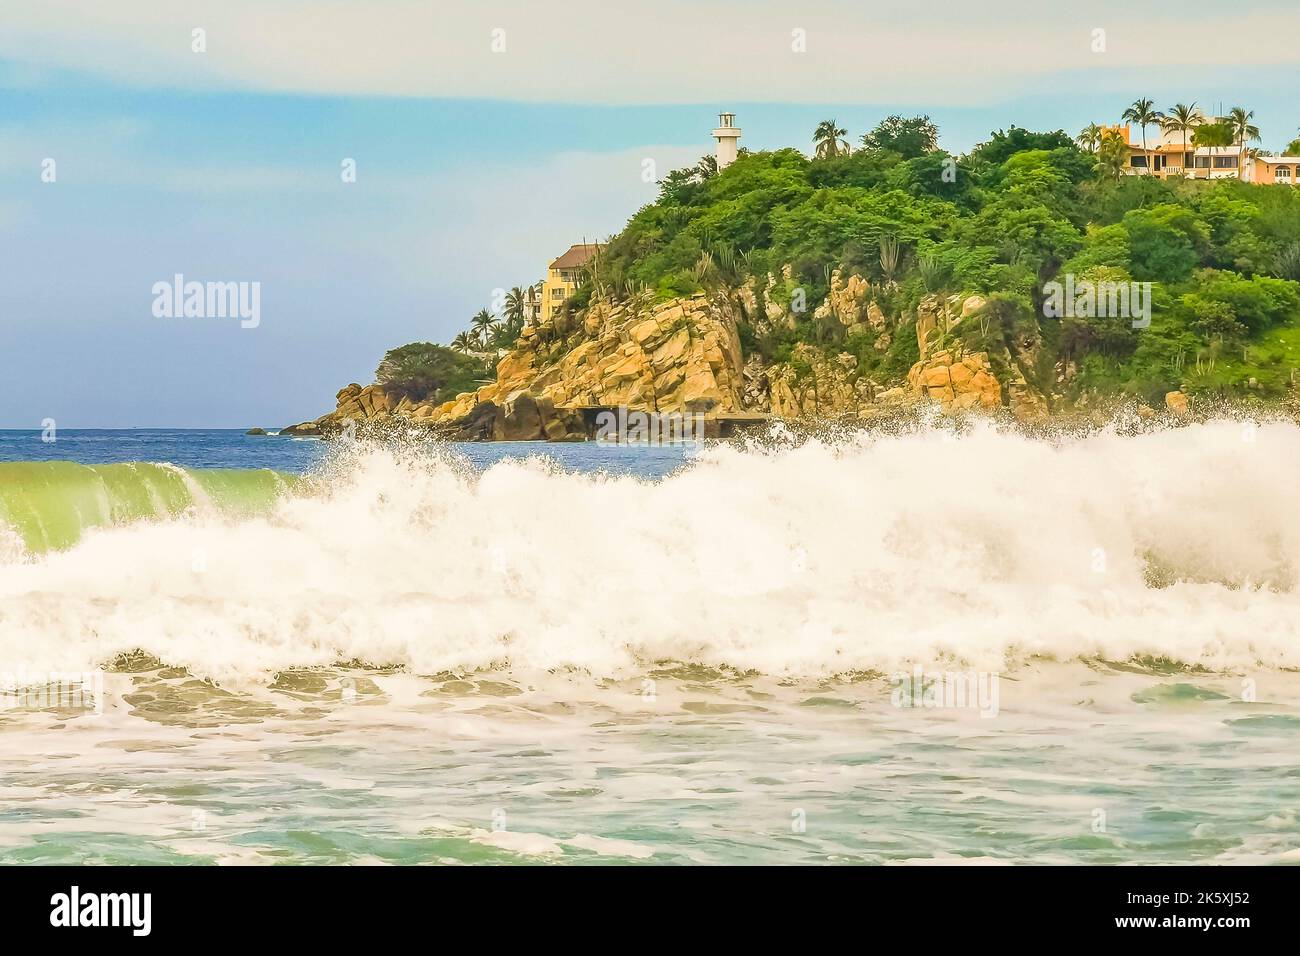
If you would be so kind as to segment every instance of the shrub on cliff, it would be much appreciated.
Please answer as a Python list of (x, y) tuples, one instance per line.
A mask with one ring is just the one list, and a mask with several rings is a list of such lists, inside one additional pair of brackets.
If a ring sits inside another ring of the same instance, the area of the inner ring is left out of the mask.
[(409, 344), (387, 351), (376, 370), (376, 381), (390, 395), (409, 398), (413, 401), (427, 401), (435, 404), (452, 398), (459, 393), (473, 390), (491, 377), (491, 371), (486, 362), (476, 356), (459, 353), (443, 346), (431, 343), (423, 342)]
[(1188, 208), (1166, 203), (1146, 209), (1132, 210), (1123, 217), (1122, 224), (1128, 235), (1133, 275), (1140, 281), (1176, 282), (1186, 280), (1209, 248), (1209, 230), (1204, 221)]

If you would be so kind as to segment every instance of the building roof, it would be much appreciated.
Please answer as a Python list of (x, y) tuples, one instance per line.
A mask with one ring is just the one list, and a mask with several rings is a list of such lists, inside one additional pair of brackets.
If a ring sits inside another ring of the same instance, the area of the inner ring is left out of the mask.
[(1274, 155), (1268, 156), (1255, 156), (1256, 159), (1267, 164), (1291, 164), (1300, 163), (1300, 156)]
[(594, 244), (577, 244), (572, 246), (562, 255), (551, 263), (549, 268), (556, 269), (577, 268), (589, 261), (597, 252), (603, 248), (602, 244), (592, 243)]

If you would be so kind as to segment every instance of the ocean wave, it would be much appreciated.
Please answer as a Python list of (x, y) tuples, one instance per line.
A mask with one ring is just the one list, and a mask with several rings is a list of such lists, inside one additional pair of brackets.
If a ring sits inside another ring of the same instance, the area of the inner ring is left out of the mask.
[(0, 462), (0, 525), (8, 544), (0, 554), (15, 555), (17, 546), (30, 554), (72, 546), (90, 529), (114, 526), (138, 520), (173, 517), (195, 510), (239, 515), (268, 509), (277, 496), (287, 491), (296, 478), (265, 469), (187, 469), (166, 463), (126, 463), (87, 465), (69, 461)]
[(1146, 656), (1215, 669), (1300, 666), (1295, 570), (1300, 557), (1300, 429), (1291, 424), (1220, 421), (1126, 436), (1110, 429), (1072, 440), (1046, 441), (984, 424), (960, 434), (939, 428), (850, 438), (711, 448), (661, 481), (565, 471), (540, 459), (507, 459), (479, 473), (453, 454), (358, 446), (339, 449), (325, 471), (255, 510), (164, 509), (162, 519), (85, 531), (72, 547), (0, 565), (0, 670), (85, 670), (135, 650), (216, 681), (264, 680), (279, 670), (353, 661), (400, 666), (421, 674), (508, 666), (516, 670), (578, 668), (603, 676), (626, 676), (654, 661), (680, 661), (784, 675), (831, 675), (941, 662), (998, 671), (1034, 656), (1120, 660)]

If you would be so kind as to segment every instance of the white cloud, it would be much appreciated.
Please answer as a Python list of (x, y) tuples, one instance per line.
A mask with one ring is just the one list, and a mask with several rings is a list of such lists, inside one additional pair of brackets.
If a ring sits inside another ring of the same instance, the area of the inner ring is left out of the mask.
[[(751, 0), (659, 0), (649, 3), (428, 0), (222, 0), (221, 5), (195, 0), (1, 0), (0, 56), (30, 66), (84, 70), (130, 84), (191, 89), (249, 89), (336, 94), (496, 98), (584, 103), (870, 102), (936, 100), (952, 105), (974, 104), (1024, 88), (1037, 78), (1089, 70), (1100, 84), (1135, 71), (1180, 70), (1300, 63), (1300, 11), (1292, 4), (1247, 12), (1191, 2), (1144, 10), (1113, 0), (1090, 4), (1086, 11), (1025, 0), (963, 6), (932, 0), (843, 4), (832, 0), (772, 4)], [(207, 53), (191, 53), (191, 30), (207, 32)], [(792, 30), (807, 30), (807, 53), (791, 52)], [(1106, 53), (1092, 52), (1092, 30), (1106, 29)], [(504, 29), (505, 53), (492, 53), (492, 30)]]

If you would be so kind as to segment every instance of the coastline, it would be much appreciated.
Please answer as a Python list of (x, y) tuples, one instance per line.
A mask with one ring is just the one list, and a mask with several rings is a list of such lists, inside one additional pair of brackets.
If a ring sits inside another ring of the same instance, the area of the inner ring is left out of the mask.
[[(929, 334), (940, 324), (949, 335), (985, 304), (978, 295), (934, 304), (917, 329), (919, 359), (899, 382), (858, 376), (853, 362), (809, 361), (809, 378), (797, 383), (785, 369), (766, 368), (757, 356), (743, 360), (736, 323), (747, 315), (742, 302), (669, 301), (642, 320), (608, 304), (595, 306), (577, 343), (554, 359), (538, 360), (546, 329), (526, 328), (518, 347), (499, 359), (496, 382), (437, 405), (389, 396), (381, 385), (350, 384), (336, 394), (336, 409), (316, 419), (280, 428), (279, 435), (333, 438), (342, 435), (384, 437), (412, 428), (436, 438), (458, 441), (583, 441), (596, 437), (599, 416), (641, 414), (655, 420), (700, 416), (708, 438), (721, 438), (774, 423), (795, 427), (851, 426), (917, 417), (932, 411), (951, 418), (980, 413), (1029, 425), (1086, 420), (1097, 425), (1127, 414), (1177, 421), (1223, 413), (1235, 403), (1209, 399), (1195, 409), (1187, 392), (1169, 391), (1159, 411), (1131, 397), (1094, 395), (1067, 405), (1035, 391), (1021, 378), (1002, 383), (986, 352), (969, 353), (958, 347), (932, 348)], [(1295, 415), (1294, 401), (1237, 401), (1237, 408), (1266, 415)]]

